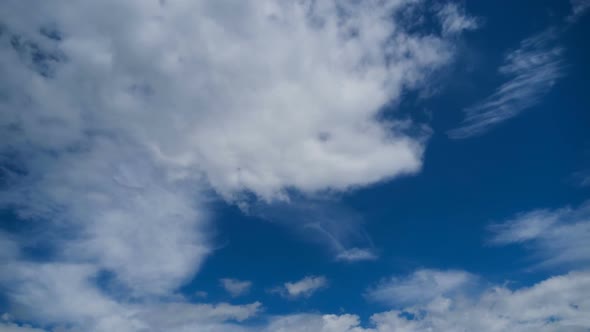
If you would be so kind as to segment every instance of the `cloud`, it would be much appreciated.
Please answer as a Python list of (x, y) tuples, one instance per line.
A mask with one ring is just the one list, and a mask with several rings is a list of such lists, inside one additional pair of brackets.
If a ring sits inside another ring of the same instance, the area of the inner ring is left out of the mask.
[(210, 224), (201, 193), (213, 191), (230, 201), (240, 200), (245, 191), (265, 200), (286, 199), (287, 188), (306, 192), (347, 189), (419, 171), (425, 137), (407, 134), (407, 122), (379, 121), (378, 113), (405, 90), (419, 88), (430, 73), (452, 61), (453, 41), (440, 36), (409, 32), (390, 18), (404, 8), (419, 4), (414, 1), (395, 1), (372, 4), (357, 2), (269, 2), (243, 2), (231, 11), (214, 1), (178, 2), (105, 1), (99, 8), (91, 2), (37, 2), (42, 18), (15, 1), (2, 2), (0, 49), (0, 65), (5, 71), (0, 84), (4, 97), (0, 100), (2, 136), (0, 150), (12, 157), (9, 181), (0, 198), (0, 205), (15, 209), (22, 218), (47, 221), (47, 231), (74, 230), (71, 238), (45, 237), (56, 241), (60, 260), (95, 262), (137, 293), (166, 293), (191, 277), (211, 250), (206, 230)]
[[(33, 318), (42, 326), (58, 319), (65, 325), (55, 325), (46, 331), (58, 332), (147, 331), (231, 331), (248, 332), (252, 331), (287, 332), (310, 331), (333, 332), (381, 332), (400, 331), (404, 332), (465, 330), (486, 332), (501, 331), (583, 331), (590, 328), (590, 321), (587, 316), (590, 305), (587, 295), (590, 291), (590, 272), (579, 271), (549, 278), (532, 286), (512, 290), (502, 286), (479, 288), (474, 291), (471, 283), (464, 280), (474, 280), (472, 274), (462, 271), (419, 270), (405, 277), (393, 277), (390, 282), (381, 284), (387, 291), (381, 293), (396, 297), (382, 302), (396, 307), (396, 309), (373, 314), (368, 325), (362, 327), (360, 318), (354, 314), (319, 314), (315, 313), (260, 317), (258, 322), (245, 322), (260, 315), (263, 306), (257, 302), (243, 305), (190, 303), (177, 299), (153, 302), (127, 303), (114, 300), (96, 289), (86, 276), (93, 273), (92, 267), (83, 269), (78, 266), (46, 266), (42, 268), (17, 265), (2, 266), (4, 279), (9, 268), (16, 272), (12, 277), (19, 279), (23, 286), (13, 290), (9, 295), (20, 297), (19, 303), (30, 307), (15, 308), (15, 319), (26, 321)], [(5, 319), (0, 325), (4, 330), (23, 332), (42, 331), (20, 323), (16, 323)], [(416, 295), (415, 289), (421, 285), (428, 296)], [(407, 301), (402, 304), (397, 296), (409, 294), (401, 299)], [(51, 303), (47, 306), (39, 306), (38, 303)], [(300, 286), (294, 293), (301, 292)]]
[(497, 224), (491, 225), (490, 229), (493, 235), (489, 242), (494, 245), (522, 244), (529, 247), (535, 254), (537, 259), (541, 261), (541, 266), (588, 266), (590, 262), (590, 202), (586, 202), (577, 208), (566, 207), (554, 210), (536, 210), (520, 214), (510, 220)]
[(227, 278), (221, 278), (220, 282), (223, 288), (233, 297), (237, 297), (246, 294), (250, 289), (252, 285), (252, 281), (243, 281), (235, 279)]
[[(129, 299), (113, 297), (95, 284), (99, 272), (94, 265), (44, 263), (46, 264), (24, 263), (17, 260), (0, 265), (0, 282), (17, 286), (5, 293), (15, 304), (11, 307), (15, 321), (32, 321), (42, 326), (70, 326), (75, 331), (120, 331), (124, 332), (143, 331), (184, 331), (188, 330), (207, 331), (242, 331), (240, 327), (232, 328), (235, 324), (257, 316), (262, 310), (262, 305), (258, 302), (240, 305), (234, 305), (226, 303), (191, 303), (181, 298), (169, 296), (158, 300), (150, 299)], [(16, 324), (8, 323), (11, 327)]]
[(567, 18), (570, 23), (574, 23), (576, 21), (590, 9), (590, 0), (570, 0), (570, 3), (572, 8), (572, 12), (568, 18)]
[(440, 19), (442, 27), (443, 34), (456, 34), (464, 31), (465, 30), (473, 30), (477, 28), (479, 24), (477, 19), (473, 17), (469, 16), (465, 14), (463, 8), (459, 6), (455, 3), (447, 3), (441, 7), (438, 11), (438, 15)]
[(427, 303), (441, 296), (453, 295), (459, 291), (463, 292), (470, 286), (476, 284), (476, 277), (466, 272), (453, 270), (443, 271), (428, 269), (423, 269), (412, 272), (412, 274), (402, 278), (394, 277), (388, 280), (383, 281), (375, 287), (371, 288), (366, 294), (366, 297), (371, 300), (393, 306), (399, 306), (423, 304)]
[[(590, 305), (587, 295), (590, 291), (590, 273), (581, 271), (553, 277), (531, 286), (514, 290), (499, 286), (483, 288), (476, 294), (471, 293), (471, 287), (465, 289), (460, 286), (455, 287), (453, 294), (441, 294), (424, 302), (421, 297), (418, 303), (409, 303), (406, 307), (374, 314), (370, 318), (370, 323), (363, 327), (358, 316), (351, 314), (334, 315), (306, 314), (288, 315), (272, 319), (264, 331), (298, 332), (309, 331), (334, 332), (392, 332), (465, 331), (496, 332), (501, 331), (529, 332), (534, 331), (560, 332), (571, 331), (586, 331), (590, 326), (590, 321), (587, 317)], [(449, 271), (428, 270), (430, 274), (439, 273), (445, 276)], [(399, 279), (402, 285), (407, 284), (411, 276)], [(454, 271), (456, 274), (470, 275), (466, 272)], [(390, 299), (389, 303), (399, 303), (394, 299)], [(420, 273), (415, 271), (414, 276)]]
[[(14, 211), (25, 229), (42, 229), (11, 241), (9, 253), (2, 253), (0, 281), (12, 308), (21, 306), (23, 318), (54, 326), (76, 326), (85, 331), (150, 331), (144, 316), (146, 307), (169, 304), (176, 291), (194, 276), (214, 247), (210, 240), (211, 218), (207, 204), (220, 197), (235, 204), (253, 196), (264, 202), (288, 201), (293, 191), (306, 195), (326, 191), (345, 191), (419, 171), (428, 134), (414, 134), (414, 125), (407, 121), (385, 121), (381, 116), (384, 108), (397, 103), (404, 92), (423, 88), (431, 74), (452, 62), (456, 39), (437, 33), (411, 32), (397, 17), (408, 7), (422, 10), (421, 1), (239, 1), (229, 7), (216, 1), (112, 1), (36, 1), (25, 5), (22, 1), (6, 0), (0, 6), (0, 150), (3, 175), (0, 207)], [(21, 252), (28, 245), (50, 249), (42, 259), (32, 260)], [(231, 330), (226, 320), (203, 322), (198, 328), (205, 330)], [(339, 234), (339, 228), (332, 226), (329, 233)], [(192, 307), (199, 313), (207, 307)]]
[(312, 295), (319, 290), (327, 287), (328, 283), (327, 279), (323, 276), (307, 276), (302, 279), (298, 281), (294, 282), (287, 282), (283, 285), (272, 290), (272, 292), (275, 292), (287, 298), (293, 299), (302, 298), (308, 298)]
[(272, 320), (264, 331), (289, 332), (303, 332), (307, 331), (330, 332), (358, 332), (371, 331), (365, 329), (360, 326), (360, 320), (358, 316), (349, 314), (339, 315), (297, 314), (299, 315), (290, 315), (276, 318)]
[(226, 322), (242, 322), (258, 315), (261, 310), (261, 303), (255, 301), (254, 303), (243, 305), (233, 305), (225, 303), (221, 303), (213, 305), (209, 304), (199, 304), (181, 303), (159, 304), (152, 307), (141, 307), (139, 312), (135, 315), (152, 331), (188, 331), (186, 330), (207, 331), (212, 330), (221, 331), (225, 328), (232, 329), (232, 325)]
[[(214, 189), (228, 199), (237, 199), (244, 189), (268, 200), (284, 195), (284, 188), (296, 188), (307, 193), (327, 188), (343, 190), (419, 171), (425, 138), (407, 135), (404, 123), (378, 121), (377, 116), (385, 104), (398, 99), (402, 90), (417, 88), (432, 71), (450, 62), (453, 50), (452, 43), (440, 36), (409, 33), (391, 17), (407, 6), (416, 6), (417, 1), (383, 1), (379, 5), (352, 1), (284, 2), (270, 1), (239, 4), (240, 18), (213, 1), (142, 3), (109, 1), (99, 8), (89, 2), (72, 5), (62, 0), (50, 5), (38, 3), (46, 14), (43, 19), (32, 14), (15, 1), (4, 3), (5, 13), (1, 18), (7, 28), (3, 36), (3, 64), (10, 69), (3, 82), (12, 97), (3, 103), (5, 125), (15, 128), (13, 141), (26, 140), (34, 147), (44, 147), (59, 151), (88, 142), (87, 133), (113, 134), (130, 140), (149, 150), (153, 161), (165, 166), (169, 176), (175, 178), (204, 177)], [(45, 64), (56, 73), (48, 78), (40, 77), (29, 62), (39, 61), (37, 54), (64, 54)], [(58, 41), (39, 33), (47, 21), (53, 22), (60, 37)], [(27, 45), (36, 45), (16, 54), (10, 41), (16, 37)], [(20, 118), (12, 110), (24, 106), (26, 110)], [(122, 16), (107, 16), (118, 11)]]
[(359, 213), (337, 202), (337, 197), (329, 192), (308, 197), (290, 197), (289, 202), (277, 202), (269, 205), (263, 202), (256, 202), (252, 204), (245, 203), (241, 204), (242, 210), (246, 213), (266, 220), (270, 222), (281, 224), (296, 232), (303, 239), (324, 246), (334, 257), (335, 261), (343, 261), (348, 263), (378, 259), (377, 254), (370, 237), (364, 228), (365, 221)]
[(372, 250), (363, 248), (352, 248), (341, 252), (336, 256), (336, 260), (341, 261), (351, 262), (368, 261), (372, 261), (377, 259), (378, 257)]
[[(55, 247), (55, 260), (66, 262), (91, 262), (101, 269), (115, 272), (117, 279), (138, 294), (164, 294), (176, 287), (196, 272), (210, 250), (207, 235), (207, 213), (198, 201), (199, 193), (188, 187), (191, 183), (176, 183), (167, 181), (161, 169), (150, 163), (149, 157), (141, 149), (123, 148), (109, 141), (96, 143), (92, 150), (67, 153), (56, 158), (45, 155), (37, 156), (27, 167), (26, 175), (9, 184), (6, 192), (0, 194), (0, 201), (14, 208), (30, 224), (43, 223), (43, 236), (34, 238), (38, 245)], [(68, 232), (68, 237), (60, 236), (60, 232)]]
[(459, 127), (448, 132), (450, 138), (461, 139), (483, 134), (499, 124), (538, 104), (542, 97), (549, 92), (557, 80), (564, 75), (563, 71), (564, 67), (562, 58), (563, 48), (557, 45), (555, 41), (557, 32), (551, 28), (541, 33), (523, 40), (518, 48), (507, 54), (502, 65), (499, 70), (501, 74), (510, 77), (495, 92), (483, 100), (465, 109), (465, 119)]
[(371, 319), (377, 327), (377, 331), (451, 331), (455, 330), (476, 331), (582, 331), (590, 327), (590, 320), (585, 316), (590, 307), (587, 295), (590, 290), (590, 274), (586, 272), (573, 272), (568, 274), (547, 279), (529, 288), (522, 288), (514, 291), (503, 287), (495, 287), (487, 289), (478, 297), (474, 298), (464, 297), (444, 297), (436, 299), (425, 305), (399, 311), (397, 310), (374, 315)]
[(45, 330), (34, 328), (25, 324), (26, 325), (20, 325), (12, 323), (8, 323), (0, 322), (0, 331), (7, 332), (45, 332)]

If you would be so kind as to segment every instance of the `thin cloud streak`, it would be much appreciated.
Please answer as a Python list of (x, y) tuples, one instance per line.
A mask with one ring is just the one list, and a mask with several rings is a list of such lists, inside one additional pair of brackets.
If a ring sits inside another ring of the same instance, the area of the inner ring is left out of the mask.
[(276, 293), (286, 298), (291, 299), (309, 298), (310, 297), (319, 290), (328, 287), (328, 281), (326, 277), (322, 276), (307, 276), (302, 279), (297, 281), (291, 282), (287, 282), (282, 285), (271, 290), (271, 293)]
[(518, 244), (526, 245), (532, 252), (536, 261), (538, 261), (537, 267), (575, 266), (590, 267), (590, 200), (576, 208), (566, 207), (554, 210), (536, 210), (518, 215), (513, 219), (497, 224), (491, 225), (490, 230), (493, 234), (489, 242), (493, 245), (501, 246), (505, 245)]
[(507, 54), (503, 63), (498, 72), (510, 78), (497, 89), (494, 93), (475, 105), (469, 107), (464, 110), (466, 116), (462, 123), (459, 127), (448, 132), (449, 137), (453, 139), (462, 139), (480, 135), (487, 132), (497, 125), (538, 104), (544, 95), (548, 93), (555, 84), (557, 80), (564, 75), (564, 65), (562, 57), (564, 50), (561, 46), (556, 45), (557, 33), (553, 28), (521, 41), (519, 48)]

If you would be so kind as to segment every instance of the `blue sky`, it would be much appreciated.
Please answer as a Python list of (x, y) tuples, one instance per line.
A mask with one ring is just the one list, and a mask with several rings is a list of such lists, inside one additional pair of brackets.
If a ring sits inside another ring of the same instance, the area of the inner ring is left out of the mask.
[(466, 2), (414, 0), (382, 1), (155, 1), (53, 2), (8, 0), (0, 5), (0, 207), (0, 332), (113, 331), (320, 331), (324, 332), (443, 331), (590, 331), (590, 129), (589, 62), (590, 1), (580, 0)]

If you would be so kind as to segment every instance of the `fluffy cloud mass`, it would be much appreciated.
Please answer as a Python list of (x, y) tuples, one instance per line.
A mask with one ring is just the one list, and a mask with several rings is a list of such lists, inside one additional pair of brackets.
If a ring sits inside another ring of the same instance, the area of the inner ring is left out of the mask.
[[(270, 317), (260, 323), (244, 325), (237, 324), (260, 313), (261, 307), (258, 302), (239, 306), (225, 304), (212, 305), (180, 303), (162, 303), (137, 307), (129, 306), (117, 306), (117, 314), (103, 316), (94, 330), (101, 331), (116, 329), (122, 331), (228, 331), (251, 332), (255, 331), (288, 332), (318, 331), (323, 332), (393, 332), (466, 331), (497, 332), (502, 331), (530, 332), (535, 331), (586, 331), (590, 326), (587, 314), (590, 309), (590, 301), (587, 295), (590, 291), (590, 273), (580, 271), (550, 278), (530, 287), (513, 290), (502, 286), (480, 288), (474, 293), (471, 288), (456, 287), (452, 296), (444, 288), (432, 293), (428, 300), (412, 304), (398, 306), (394, 309), (372, 315), (367, 326), (362, 326), (359, 316), (351, 314), (298, 314)], [(435, 280), (449, 271), (422, 270), (400, 279), (398, 295), (404, 295), (406, 284), (424, 284), (424, 279)], [(0, 324), (2, 331), (29, 332), (42, 330), (7, 321)], [(408, 289), (409, 294), (404, 298), (411, 298), (415, 293), (413, 289)], [(454, 271), (451, 273), (469, 275), (465, 272)], [(391, 299), (390, 303), (396, 303), (396, 299)], [(110, 308), (101, 306), (105, 311)]]
[[(365, 1), (234, 1), (230, 4), (217, 1), (38, 1), (6, 0), (0, 6), (0, 146), (3, 170), (0, 206), (12, 209), (30, 233), (0, 237), (1, 255), (0, 281), (17, 319), (1, 323), (2, 329), (33, 330), (18, 322), (31, 321), (60, 330), (107, 331), (184, 331), (198, 327), (198, 331), (225, 331), (245, 329), (235, 324), (256, 315), (263, 308), (258, 302), (237, 306), (229, 304), (195, 304), (177, 298), (176, 290), (196, 274), (212, 247), (208, 234), (211, 219), (206, 206), (212, 193), (232, 203), (253, 196), (262, 201), (288, 200), (288, 190), (310, 193), (322, 190), (347, 190), (420, 170), (426, 134), (409, 121), (385, 120), (383, 109), (397, 104), (403, 91), (420, 88), (433, 72), (452, 61), (457, 33), (469, 26), (457, 10), (431, 12), (418, 0)], [(433, 15), (440, 24), (429, 34), (406, 29), (404, 22), (414, 15)], [(363, 249), (339, 257), (345, 260), (372, 259), (375, 255)], [(355, 318), (346, 316), (323, 319), (329, 326), (352, 325)], [(28, 253), (43, 250), (44, 256), (33, 261)]]
[(278, 293), (283, 296), (289, 298), (294, 299), (303, 297), (304, 298), (310, 297), (312, 295), (317, 291), (323, 288), (327, 287), (328, 281), (324, 276), (308, 276), (296, 282), (287, 282), (282, 286), (275, 289), (273, 291)]
[(405, 135), (408, 123), (378, 121), (380, 108), (398, 98), (403, 89), (416, 87), (432, 71), (449, 61), (453, 46), (437, 35), (410, 34), (392, 18), (417, 1), (358, 2), (354, 1), (237, 1), (230, 6), (211, 1), (109, 1), (100, 3), (36, 2), (42, 16), (33, 13), (20, 1), (3, 2), (3, 65), (9, 70), (3, 82), (12, 97), (3, 99), (4, 125), (13, 129), (11, 143), (22, 143), (59, 151), (86, 144), (93, 150), (94, 141), (105, 136), (139, 144), (173, 179), (204, 177), (211, 186), (226, 198), (233, 198), (243, 190), (251, 191), (265, 199), (276, 198), (286, 188), (314, 191), (327, 188), (344, 189), (416, 171), (420, 168), (423, 146), (422, 137)]
[(404, 332), (433, 331), (534, 331), (584, 331), (590, 327), (590, 321), (587, 317), (590, 307), (590, 301), (587, 296), (590, 291), (590, 274), (586, 272), (574, 272), (569, 274), (548, 279), (529, 288), (523, 288), (514, 291), (504, 287), (495, 287), (486, 289), (477, 297), (460, 294), (453, 296), (446, 296), (442, 293), (426, 304), (373, 315), (372, 320), (377, 326), (377, 331), (397, 331)]

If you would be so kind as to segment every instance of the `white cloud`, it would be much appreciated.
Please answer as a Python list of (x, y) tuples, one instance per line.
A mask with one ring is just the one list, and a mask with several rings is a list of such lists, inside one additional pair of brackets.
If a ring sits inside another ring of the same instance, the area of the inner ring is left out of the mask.
[(466, 272), (453, 270), (443, 271), (427, 269), (418, 270), (403, 278), (394, 277), (383, 281), (378, 285), (367, 292), (366, 297), (371, 300), (383, 303), (392, 306), (401, 306), (421, 304), (427, 303), (441, 296), (453, 295), (459, 291), (463, 292), (469, 287), (476, 283), (476, 277)]
[(189, 303), (182, 299), (173, 298), (160, 300), (114, 299), (106, 292), (96, 287), (94, 280), (98, 272), (93, 265), (67, 264), (37, 264), (14, 261), (0, 266), (0, 282), (15, 285), (7, 294), (15, 303), (14, 319), (34, 322), (43, 325), (55, 325), (72, 326), (74, 330), (98, 332), (109, 331), (131, 332), (138, 331), (241, 331), (241, 327), (232, 328), (238, 322), (242, 322), (258, 315), (262, 309), (261, 303), (257, 302), (241, 305), (234, 305), (226, 303), (208, 304)]
[(290, 315), (276, 318), (270, 322), (264, 331), (275, 332), (305, 332), (309, 331), (326, 332), (359, 332), (370, 331), (360, 327), (360, 320), (358, 316), (346, 314), (342, 315), (330, 315), (308, 314), (300, 314), (296, 315)]
[(302, 279), (298, 281), (294, 282), (286, 282), (281, 286), (271, 290), (287, 298), (293, 299), (300, 298), (307, 298), (309, 297), (319, 290), (324, 288), (328, 286), (328, 280), (323, 276), (307, 276)]
[(33, 326), (25, 325), (20, 325), (12, 323), (8, 323), (0, 322), (0, 331), (5, 332), (47, 332), (44, 330), (31, 327)]
[[(140, 308), (135, 316), (148, 326), (150, 331), (166, 331), (211, 330), (213, 326), (215, 331), (223, 331), (222, 327), (227, 321), (242, 322), (255, 316), (261, 311), (261, 304), (258, 302), (244, 305), (234, 305), (223, 303), (214, 305), (206, 304), (198, 304), (180, 303), (160, 304), (156, 305), (151, 308), (149, 306)], [(230, 325), (225, 328), (232, 327)]]
[[(0, 15), (0, 148), (7, 177), (0, 198), (0, 206), (14, 209), (25, 223), (43, 223), (44, 232), (29, 240), (54, 249), (44, 262), (30, 262), (18, 255), (18, 246), (7, 245), (13, 251), (2, 257), (2, 286), (12, 290), (8, 295), (11, 305), (29, 308), (27, 319), (38, 319), (48, 324), (78, 324), (83, 331), (150, 331), (144, 319), (138, 316), (145, 308), (131, 306), (126, 300), (143, 304), (164, 301), (195, 274), (213, 247), (208, 240), (209, 218), (206, 207), (211, 191), (234, 203), (247, 191), (264, 201), (287, 200), (287, 189), (308, 193), (324, 190), (347, 190), (420, 170), (426, 135), (409, 135), (412, 123), (379, 120), (382, 107), (396, 104), (405, 90), (420, 88), (431, 74), (452, 60), (455, 37), (408, 32), (394, 17), (410, 5), (420, 9), (420, 0), (396, 0), (375, 2), (341, 1), (237, 1), (229, 6), (216, 1), (78, 1), (35, 1), (2, 0)], [(115, 296), (97, 286), (96, 279), (105, 274), (114, 276), (106, 282), (120, 293)], [(223, 320), (200, 325), (200, 330), (222, 330)]]
[(413, 332), (430, 331), (480, 331), (484, 332), (501, 331), (548, 331), (583, 331), (590, 328), (590, 319), (586, 316), (590, 309), (590, 272), (573, 272), (566, 275), (553, 277), (528, 288), (522, 288), (514, 291), (503, 287), (495, 287), (487, 289), (477, 297), (462, 296), (438, 297), (427, 304), (373, 315), (371, 319), (379, 331)]
[(378, 257), (372, 250), (365, 248), (351, 248), (341, 252), (336, 256), (336, 260), (341, 261), (351, 262), (368, 261), (372, 261), (377, 259)]
[[(111, 299), (104, 293), (96, 289), (87, 277), (93, 273), (93, 267), (45, 265), (41, 268), (14, 262), (11, 266), (2, 266), (1, 278), (12, 277), (18, 279), (22, 286), (14, 289), (8, 294), (19, 298), (20, 308), (16, 306), (15, 319), (22, 321), (33, 319), (40, 324), (48, 324), (57, 321), (68, 324), (49, 329), (54, 332), (92, 332), (119, 331), (123, 332), (164, 331), (178, 332), (187, 331), (203, 332), (208, 331), (258, 331), (281, 332), (315, 331), (328, 332), (392, 332), (449, 331), (461, 330), (489, 332), (500, 331), (583, 331), (590, 328), (590, 320), (587, 316), (590, 306), (590, 272), (580, 271), (550, 278), (530, 287), (513, 290), (499, 286), (483, 288), (472, 291), (469, 280), (474, 279), (469, 273), (460, 271), (421, 270), (402, 278), (392, 278), (391, 282), (381, 284), (385, 290), (380, 294), (389, 294), (397, 298), (381, 301), (395, 305), (397, 309), (372, 315), (369, 326), (362, 326), (359, 317), (353, 314), (332, 315), (328, 314), (296, 314), (264, 318), (253, 324), (243, 322), (260, 314), (262, 308), (259, 302), (244, 305), (218, 304), (195, 304), (177, 300), (135, 303), (127, 303)], [(0, 329), (17, 332), (42, 331), (22, 324), (17, 324), (5, 319), (0, 325)], [(415, 289), (419, 285), (429, 296), (416, 295)], [(296, 289), (294, 293), (301, 292), (302, 286)], [(406, 302), (401, 306), (400, 297)], [(42, 307), (39, 303), (50, 304)]]
[[(64, 261), (91, 262), (99, 268), (115, 272), (118, 279), (139, 294), (164, 294), (177, 286), (197, 271), (204, 258), (210, 250), (206, 230), (207, 217), (199, 202), (199, 193), (189, 187), (190, 183), (183, 184), (167, 181), (161, 169), (157, 168), (141, 150), (120, 147), (107, 141), (96, 143), (92, 150), (68, 153), (56, 159), (46, 155), (38, 156), (28, 165), (27, 176), (16, 180), (2, 196), (3, 202), (15, 206), (22, 216), (44, 223), (45, 235), (37, 240), (42, 244), (56, 247), (57, 260)], [(63, 237), (58, 234), (65, 231), (71, 236)]]
[(459, 6), (455, 3), (447, 3), (440, 8), (438, 12), (441, 22), (444, 35), (445, 34), (454, 34), (462, 32), (465, 30), (472, 30), (477, 28), (479, 24), (477, 19), (473, 17), (469, 16), (465, 14), (463, 8)]
[(586, 202), (576, 209), (568, 207), (555, 210), (537, 210), (517, 215), (514, 219), (498, 224), (493, 225), (489, 228), (493, 233), (490, 243), (497, 245), (520, 244), (528, 245), (535, 253), (543, 266), (567, 265), (572, 266), (589, 266), (590, 262), (590, 202)]
[(227, 278), (221, 278), (220, 282), (223, 288), (233, 297), (237, 297), (246, 294), (250, 289), (252, 285), (252, 281), (244, 281), (235, 279)]
[[(586, 331), (590, 326), (590, 319), (586, 316), (590, 309), (590, 272), (573, 272), (565, 275), (553, 277), (527, 288), (512, 290), (502, 287), (489, 287), (474, 295), (470, 293), (470, 288), (464, 289), (458, 286), (453, 295), (442, 294), (425, 302), (420, 301), (399, 309), (375, 314), (371, 316), (369, 326), (363, 327), (358, 316), (349, 314), (337, 315), (305, 314), (289, 315), (273, 319), (263, 331), (286, 332), (318, 331), (325, 332), (387, 332), (468, 331), (497, 332), (504, 331), (527, 332), (539, 331), (546, 332)], [(415, 284), (424, 283), (417, 272), (407, 278), (398, 279), (405, 285), (414, 277), (418, 278)], [(445, 275), (445, 271), (429, 270), (431, 274)], [(395, 299), (386, 302), (398, 303)], [(469, 274), (465, 272), (455, 271), (457, 273)]]
[(51, 324), (56, 325), (72, 325), (88, 331), (106, 331), (110, 329), (115, 329), (121, 331), (136, 331), (142, 324), (132, 316), (132, 311), (128, 310), (125, 305), (107, 297), (92, 283), (92, 278), (96, 276), (97, 270), (93, 265), (69, 264), (38, 264), (32, 263), (10, 262), (1, 266), (0, 281), (4, 284), (13, 285), (12, 289), (6, 294), (12, 302), (15, 309), (12, 316), (21, 321), (32, 321), (43, 326)]
[(508, 54), (499, 70), (501, 74), (511, 77), (492, 94), (480, 102), (465, 109), (465, 118), (460, 127), (449, 131), (449, 137), (459, 139), (479, 135), (486, 132), (496, 125), (518, 115), (523, 111), (538, 104), (542, 97), (549, 92), (558, 79), (563, 76), (563, 62), (562, 58), (563, 48), (555, 45), (556, 31), (550, 29), (522, 41), (519, 47)]
[(94, 262), (115, 273), (118, 279), (137, 292), (165, 293), (194, 274), (210, 250), (205, 230), (208, 224), (200, 193), (211, 188), (228, 200), (237, 200), (245, 189), (267, 200), (285, 198), (284, 189), (293, 188), (305, 192), (328, 189), (343, 190), (419, 170), (425, 138), (406, 135), (407, 123), (377, 121), (379, 110), (390, 101), (396, 101), (404, 89), (418, 88), (428, 75), (451, 60), (453, 43), (440, 36), (408, 33), (390, 17), (416, 1), (389, 1), (372, 4), (353, 1), (284, 2), (270, 0), (240, 2), (230, 10), (214, 1), (107, 2), (35, 2), (41, 17), (17, 1), (3, 1), (1, 14), (0, 64), (5, 71), (0, 86), (7, 97), (0, 100), (2, 135), (0, 150), (11, 152), (21, 172), (13, 172), (9, 187), (0, 198), (0, 204), (17, 208), (20, 216), (51, 221), (49, 225), (76, 229), (74, 239), (57, 243), (62, 259)]
[[(181, 178), (203, 175), (216, 190), (229, 199), (243, 190), (249, 190), (266, 199), (281, 196), (284, 189), (292, 187), (309, 192), (327, 188), (346, 189), (417, 171), (420, 167), (423, 148), (422, 138), (406, 136), (402, 123), (377, 122), (378, 111), (391, 100), (397, 100), (403, 89), (415, 87), (433, 70), (449, 62), (453, 45), (439, 36), (408, 33), (390, 17), (415, 1), (386, 1), (379, 4), (350, 1), (284, 2), (267, 0), (242, 2), (231, 10), (242, 13), (238, 16), (213, 1), (147, 3), (106, 1), (99, 8), (90, 2), (71, 3), (63, 1), (39, 5), (45, 16), (38, 17), (14, 1), (3, 3), (7, 31), (19, 34), (64, 56), (65, 60), (48, 62), (56, 72), (51, 79), (39, 78), (16, 57), (10, 45), (4, 45), (3, 62), (12, 68), (5, 80), (14, 96), (2, 106), (10, 112), (4, 121), (16, 126), (31, 144), (59, 150), (82, 142), (87, 132), (111, 133), (123, 136), (149, 149), (158, 162), (166, 166), (170, 176)], [(32, 28), (37, 29), (48, 21), (54, 22), (64, 39), (54, 43), (38, 34), (28, 34)], [(24, 97), (32, 100), (22, 117), (15, 116), (13, 110)]]

